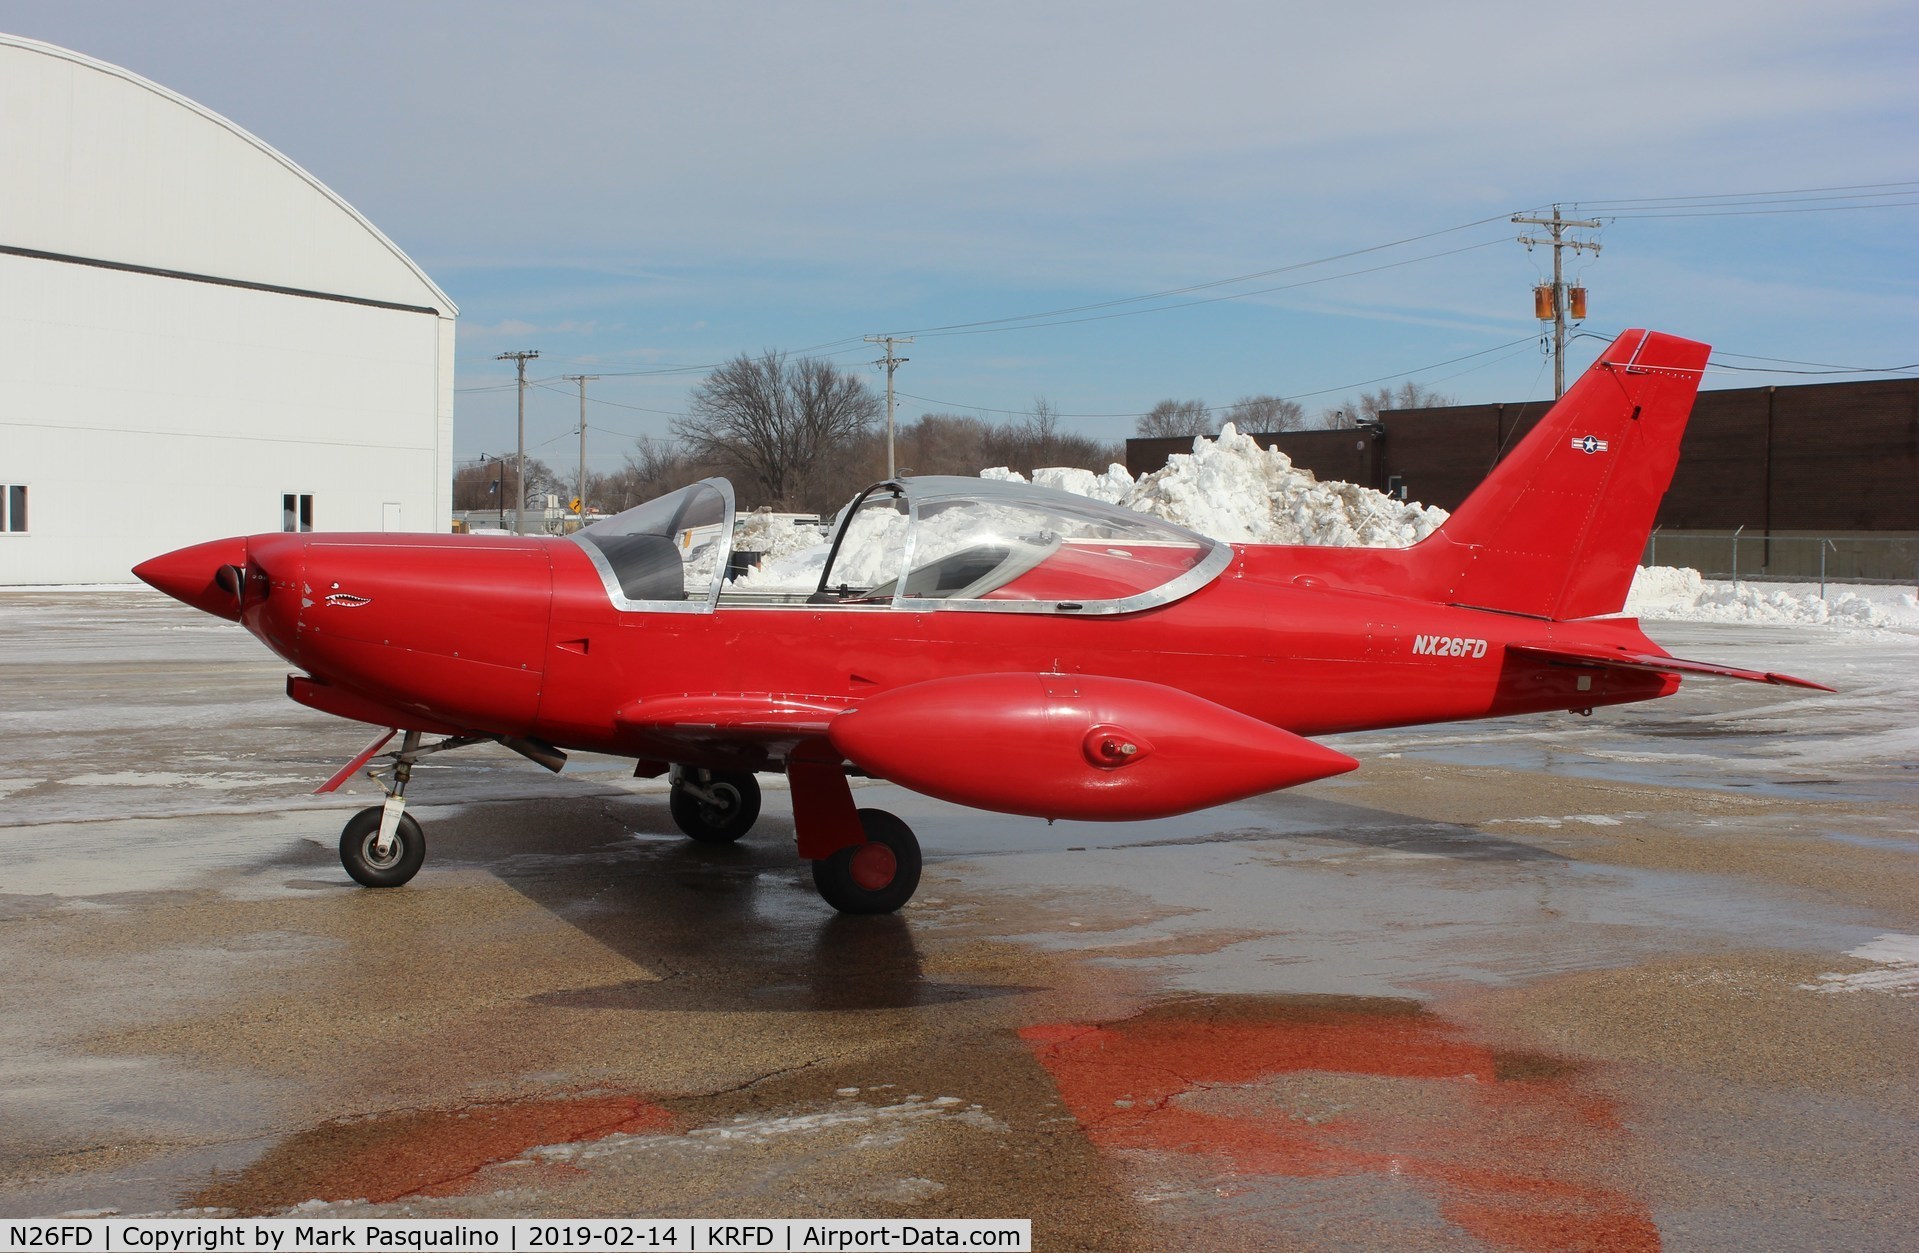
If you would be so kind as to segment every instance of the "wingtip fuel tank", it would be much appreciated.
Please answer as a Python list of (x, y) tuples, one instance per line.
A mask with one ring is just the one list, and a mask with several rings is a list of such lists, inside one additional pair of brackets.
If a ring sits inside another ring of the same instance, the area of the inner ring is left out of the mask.
[(1353, 758), (1190, 693), (1147, 681), (1088, 675), (1010, 673), (957, 676), (913, 684), (876, 695), (833, 721), (828, 734), (835, 748), (868, 772), (941, 799), (989, 810), (1051, 818), (1136, 821), (1184, 813), (1346, 772), (1359, 765)]

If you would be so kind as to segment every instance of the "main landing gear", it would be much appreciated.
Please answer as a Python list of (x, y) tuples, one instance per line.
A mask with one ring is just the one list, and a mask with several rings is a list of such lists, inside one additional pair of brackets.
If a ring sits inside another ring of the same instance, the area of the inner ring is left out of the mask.
[(854, 914), (879, 914), (895, 912), (909, 901), (918, 886), (922, 864), (919, 843), (908, 825), (891, 813), (876, 809), (861, 809), (856, 812), (867, 842), (842, 848), (827, 857), (811, 861), (814, 884), (822, 898), (840, 912)]
[[(809, 861), (815, 888), (827, 903), (845, 914), (888, 914), (907, 904), (919, 884), (922, 862), (919, 844), (910, 827), (894, 815), (877, 809), (854, 809), (849, 785), (839, 763), (796, 761), (789, 764), (797, 841), (801, 856)], [(760, 789), (753, 774), (673, 766), (669, 808), (678, 828), (693, 840), (709, 844), (729, 844), (741, 838), (754, 824), (760, 809)]]
[(685, 835), (698, 842), (712, 844), (734, 843), (749, 831), (756, 821), (761, 808), (761, 793), (756, 777), (752, 773), (712, 771), (674, 766), (668, 807), (676, 824)]

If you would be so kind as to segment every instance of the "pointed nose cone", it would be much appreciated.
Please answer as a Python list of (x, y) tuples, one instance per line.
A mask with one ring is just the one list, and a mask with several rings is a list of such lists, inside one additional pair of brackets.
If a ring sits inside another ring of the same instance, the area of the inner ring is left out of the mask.
[(144, 582), (186, 604), (223, 618), (238, 621), (240, 617), (240, 574), (247, 562), (247, 541), (239, 536), (183, 548), (151, 559), (135, 567), (132, 572)]

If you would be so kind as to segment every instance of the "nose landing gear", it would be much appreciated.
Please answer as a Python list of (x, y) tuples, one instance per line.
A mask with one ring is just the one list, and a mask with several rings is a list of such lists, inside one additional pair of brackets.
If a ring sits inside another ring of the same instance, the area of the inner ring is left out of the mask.
[(404, 795), (415, 759), (420, 755), (421, 732), (406, 731), (393, 768), (393, 783), (389, 786), (376, 774), (368, 773), (388, 791), (384, 804), (359, 811), (347, 822), (341, 833), (340, 856), (348, 875), (363, 886), (378, 888), (401, 886), (415, 876), (425, 859), (424, 833), (416, 819), (405, 813)]

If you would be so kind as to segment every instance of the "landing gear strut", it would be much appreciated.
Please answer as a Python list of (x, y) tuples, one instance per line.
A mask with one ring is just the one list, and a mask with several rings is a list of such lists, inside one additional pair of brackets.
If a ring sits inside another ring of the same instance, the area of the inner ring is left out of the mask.
[(393, 783), (389, 786), (376, 775), (372, 776), (388, 791), (385, 803), (358, 812), (345, 824), (340, 841), (340, 855), (347, 874), (364, 886), (378, 888), (402, 886), (418, 872), (425, 858), (425, 840), (418, 821), (405, 812), (404, 792), (410, 779), (413, 762), (420, 752), (421, 733), (407, 730), (393, 768)]
[(675, 766), (668, 806), (675, 823), (684, 834), (696, 841), (709, 844), (727, 844), (737, 841), (751, 829), (760, 813), (761, 793), (756, 778), (751, 773), (710, 771)]
[(830, 745), (804, 745), (788, 759), (787, 773), (792, 796), (797, 852), (810, 863), (816, 890), (827, 903), (845, 914), (881, 914), (895, 912), (909, 901), (919, 883), (922, 859), (918, 841), (909, 827), (895, 815), (876, 809), (856, 809), (842, 761)]

